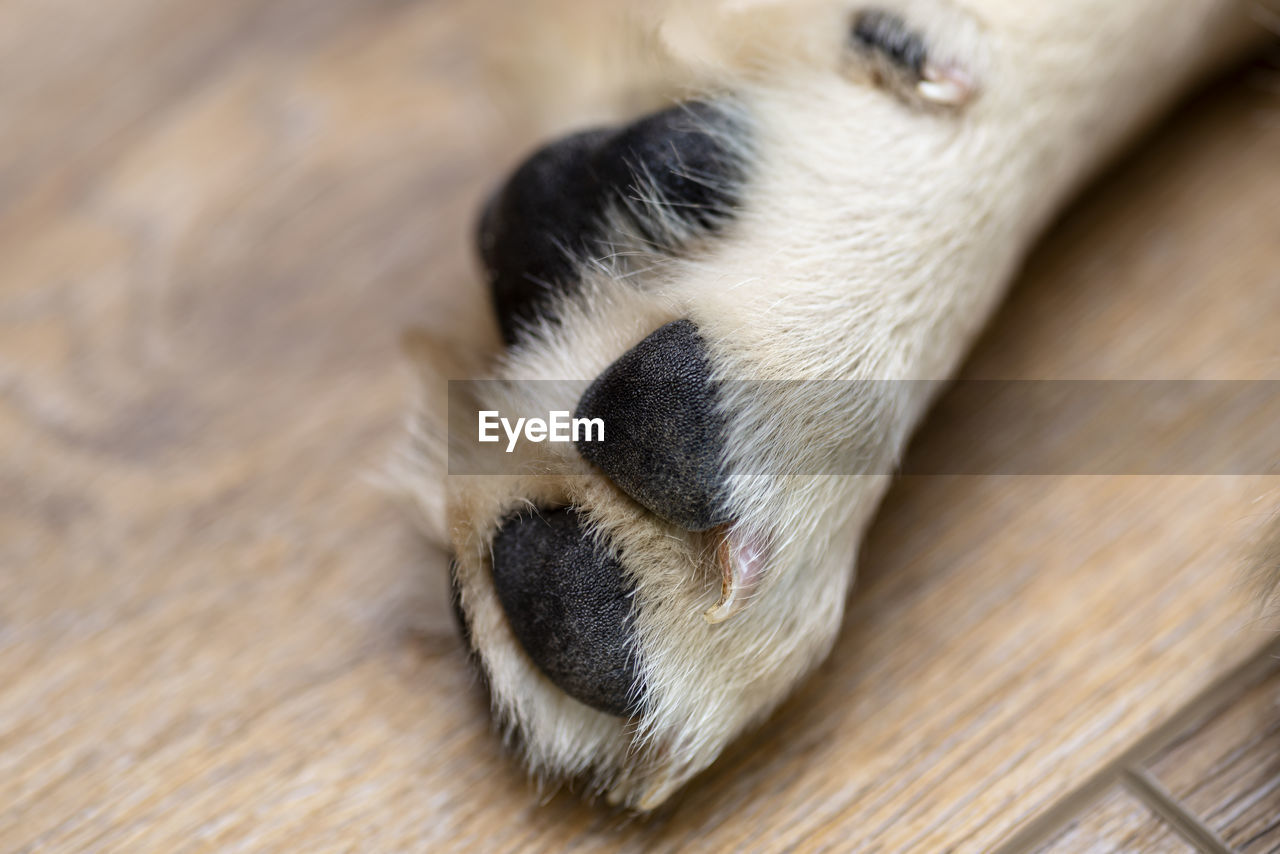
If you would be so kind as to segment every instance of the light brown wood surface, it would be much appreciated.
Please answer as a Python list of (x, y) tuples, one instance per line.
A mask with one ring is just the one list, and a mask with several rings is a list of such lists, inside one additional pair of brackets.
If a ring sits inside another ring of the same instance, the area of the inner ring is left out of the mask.
[(1266, 678), (1246, 683), (1239, 695), (1217, 713), (1194, 723), (1168, 742), (1147, 764), (1152, 775), (1171, 796), (1204, 821), (1225, 844), (1246, 853), (1280, 851), (1280, 666)]
[(1139, 800), (1118, 786), (1109, 790), (1098, 803), (1091, 805), (1075, 818), (1042, 848), (1038, 849), (1037, 854), (1080, 854), (1087, 852), (1143, 851), (1153, 854), (1192, 854), (1197, 850)]
[[(1234, 669), (1277, 653), (1239, 577), (1280, 494), (1277, 475), (1135, 477), (905, 477), (895, 486), (873, 529), (844, 630), (831, 658), (761, 730), (738, 744), (657, 816), (636, 820), (533, 785), (498, 743), (445, 605), (442, 564), (370, 478), (395, 443), (411, 387), (396, 343), (406, 326), (485, 330), (485, 304), (467, 249), (471, 217), (486, 188), (532, 140), (502, 109), (479, 56), (513, 34), (490, 4), (387, 0), (47, 1), (0, 5), (0, 851), (766, 850), (989, 851), (1003, 844), (1050, 850), (1186, 850), (1188, 835), (1140, 782), (1152, 778), (1191, 819), (1252, 854), (1280, 809), (1275, 681), (1249, 695)], [(1273, 72), (1259, 65), (1199, 97), (1113, 170), (1051, 233), (965, 371), (973, 378), (1277, 378), (1280, 367), (1280, 109)], [(1131, 767), (1129, 751), (1216, 691), (1240, 701), (1146, 765)], [(955, 434), (935, 418), (922, 436), (932, 453), (989, 439)]]

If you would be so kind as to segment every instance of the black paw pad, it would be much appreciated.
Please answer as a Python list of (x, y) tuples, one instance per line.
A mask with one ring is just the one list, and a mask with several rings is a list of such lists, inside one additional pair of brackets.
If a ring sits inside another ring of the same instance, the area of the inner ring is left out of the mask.
[(603, 142), (613, 135), (609, 130), (593, 130), (566, 137), (542, 148), (526, 160), (486, 205), (479, 224), (477, 244), (505, 342), (514, 344), (520, 325), (533, 320), (557, 292), (571, 285), (580, 260), (594, 254), (602, 229), (604, 200), (598, 178), (591, 166)]
[(548, 144), (528, 158), (484, 208), (476, 238), (504, 338), (509, 345), (518, 339), (521, 327), (542, 315), (556, 294), (575, 287), (582, 262), (633, 249), (669, 252), (678, 250), (683, 238), (716, 231), (730, 217), (739, 195), (744, 170), (738, 153), (744, 133), (739, 121), (709, 102), (691, 102), (658, 112), (622, 127), (585, 131)]
[(637, 713), (642, 700), (638, 662), (634, 649), (634, 616), (632, 590), (617, 558), (588, 535), (577, 512), (570, 508), (508, 518), (499, 529), (491, 545), (494, 588), (516, 638), (532, 660), (553, 683), (570, 696), (598, 710), (621, 716)]
[(604, 441), (578, 441), (579, 454), (603, 470), (613, 483), (658, 516), (691, 531), (706, 530), (731, 520), (724, 507), (725, 478), (723, 470), (724, 422), (716, 406), (716, 391), (705, 347), (693, 323), (682, 319), (661, 327), (615, 361), (591, 385), (580, 400), (574, 416), (604, 421)]

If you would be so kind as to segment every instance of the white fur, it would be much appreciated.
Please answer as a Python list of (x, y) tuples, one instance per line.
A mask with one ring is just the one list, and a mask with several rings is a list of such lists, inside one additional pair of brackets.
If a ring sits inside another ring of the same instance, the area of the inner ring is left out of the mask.
[[(931, 56), (969, 85), (962, 103), (878, 87), (847, 49), (848, 21), (860, 4), (827, 0), (720, 0), (666, 10), (652, 26), (673, 58), (701, 88), (728, 92), (754, 128), (748, 193), (726, 233), (676, 260), (639, 252), (624, 265), (604, 263), (589, 272), (585, 292), (555, 309), (561, 321), (505, 355), (490, 372), (511, 382), (474, 404), (511, 413), (571, 409), (591, 379), (656, 327), (683, 316), (696, 322), (723, 379), (948, 379), (991, 312), (1034, 238), (1067, 197), (1114, 149), (1199, 76), (1255, 39), (1242, 8), (1229, 0), (1063, 0), (1057, 3), (1022, 0), (879, 0), (869, 6), (894, 10), (927, 36)], [(570, 445), (524, 444), (519, 458), (536, 476), (450, 477), (443, 499), (438, 412), (420, 412), (412, 461), (403, 480), (456, 555), (462, 600), (501, 721), (515, 733), (532, 768), (553, 778), (585, 774), (616, 801), (651, 809), (716, 758), (730, 740), (769, 713), (828, 652), (839, 628), (859, 540), (887, 485), (886, 475), (929, 403), (930, 384), (870, 383), (866, 395), (833, 411), (813, 385), (736, 386), (723, 403), (731, 421), (726, 460), (739, 472), (813, 471), (824, 457), (856, 448), (868, 461), (863, 476), (745, 474), (732, 480), (735, 541), (767, 544), (763, 571), (743, 593), (745, 606), (720, 623), (703, 617), (722, 598), (713, 537), (687, 533), (652, 517), (578, 457)], [(507, 626), (489, 577), (488, 545), (500, 518), (529, 502), (578, 505), (602, 537), (623, 548), (638, 600), (638, 634), (650, 704), (640, 720), (627, 721), (592, 710), (561, 693), (530, 663)], [(515, 382), (529, 379), (565, 380), (556, 386)]]

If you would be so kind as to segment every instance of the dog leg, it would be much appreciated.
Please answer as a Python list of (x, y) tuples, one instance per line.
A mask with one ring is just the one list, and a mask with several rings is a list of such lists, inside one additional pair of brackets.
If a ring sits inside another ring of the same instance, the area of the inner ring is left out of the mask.
[[(575, 139), (572, 157), (549, 156), (516, 176), (489, 210), (483, 248), (510, 346), (492, 372), (499, 381), (473, 389), (473, 407), (519, 417), (562, 410), (602, 416), (612, 446), (528, 443), (514, 449), (502, 476), (449, 476), (447, 522), (459, 603), (500, 720), (516, 734), (531, 768), (553, 778), (585, 774), (616, 801), (650, 810), (717, 757), (730, 740), (768, 714), (827, 653), (839, 628), (859, 540), (935, 384), (951, 376), (1038, 232), (1083, 180), (1192, 82), (1257, 39), (1242, 5), (1224, 0), (1067, 0), (1063, 2), (890, 0), (865, 6), (827, 0), (760, 0), (673, 9), (659, 30), (674, 52), (703, 57), (701, 105)], [(657, 448), (644, 443), (676, 427), (683, 431)], [(444, 477), (424, 464), (410, 479)]]

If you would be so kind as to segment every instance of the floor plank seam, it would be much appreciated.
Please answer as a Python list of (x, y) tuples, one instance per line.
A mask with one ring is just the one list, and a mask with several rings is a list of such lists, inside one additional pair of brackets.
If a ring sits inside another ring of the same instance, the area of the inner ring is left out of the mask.
[(1187, 809), (1147, 771), (1139, 767), (1127, 767), (1120, 774), (1120, 783), (1131, 793), (1162, 819), (1164, 823), (1203, 854), (1235, 854), (1232, 848), (1211, 828)]
[[(1129, 768), (1141, 769), (1151, 757), (1196, 723), (1209, 719), (1230, 705), (1247, 687), (1264, 678), (1280, 665), (1280, 638), (1273, 638), (1223, 677), (1212, 682), (1198, 695), (1140, 739), (1130, 748), (1075, 789), (1052, 803), (995, 850), (994, 854), (1025, 854), (1039, 849), (1052, 839), (1073, 819), (1078, 817), (1113, 785), (1125, 782), (1125, 774)], [(1230, 847), (1219, 850), (1231, 852)]]

